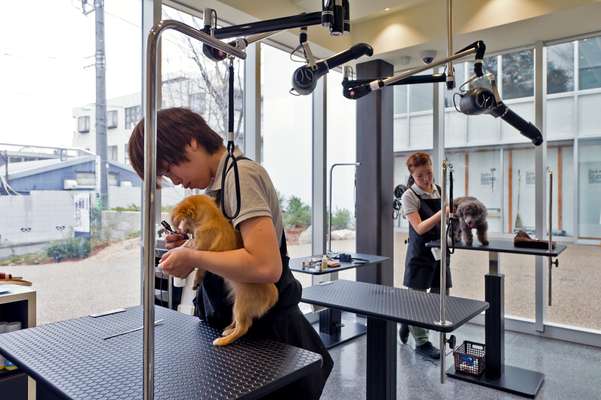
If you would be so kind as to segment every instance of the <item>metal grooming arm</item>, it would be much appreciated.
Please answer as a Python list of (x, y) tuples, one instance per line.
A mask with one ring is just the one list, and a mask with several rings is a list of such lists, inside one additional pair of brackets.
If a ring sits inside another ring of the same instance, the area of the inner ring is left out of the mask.
[(146, 82), (146, 105), (145, 110), (144, 141), (145, 157), (144, 161), (143, 204), (143, 245), (144, 249), (142, 263), (144, 273), (143, 283), (144, 287), (143, 298), (143, 345), (144, 357), (143, 394), (144, 400), (154, 400), (154, 264), (155, 242), (156, 155), (157, 85), (157, 48), (160, 36), (165, 30), (172, 29), (198, 40), (228, 54), (242, 59), (246, 59), (246, 54), (242, 51), (208, 35), (181, 22), (172, 20), (166, 20), (158, 23), (151, 29), (147, 39)]
[(474, 71), (476, 76), (483, 76), (480, 60), (484, 55), (485, 49), (485, 44), (481, 41), (477, 41), (447, 58), (432, 62), (432, 63), (409, 70), (388, 78), (369, 81), (353, 81), (347, 80), (342, 83), (344, 97), (351, 99), (358, 99), (374, 91), (376, 91), (388, 86), (403, 84), (428, 83), (444, 82), (447, 78), (447, 74), (438, 74), (423, 76), (413, 76), (415, 75), (441, 65), (447, 64), (453, 61), (461, 60), (472, 55), (476, 55), (476, 61), (474, 65)]

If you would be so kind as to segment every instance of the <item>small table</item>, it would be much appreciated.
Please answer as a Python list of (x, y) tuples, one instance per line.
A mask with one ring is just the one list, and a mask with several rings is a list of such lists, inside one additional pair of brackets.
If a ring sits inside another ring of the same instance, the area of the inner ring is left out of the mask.
[[(567, 248), (563, 245), (557, 244), (551, 252), (547, 250), (515, 247), (512, 240), (494, 239), (487, 245), (467, 246), (460, 242), (455, 244), (455, 249), (474, 251), (484, 251), (489, 253), (489, 273), (485, 275), (485, 301), (489, 303), (490, 307), (485, 314), (486, 372), (479, 377), (464, 374), (456, 372), (452, 366), (446, 374), (451, 377), (527, 397), (535, 398), (544, 380), (544, 374), (508, 365), (504, 361), (505, 346), (504, 341), (504, 274), (499, 273), (499, 258), (498, 253), (507, 253), (551, 257), (556, 257)], [(440, 248), (440, 241), (434, 241), (426, 244), (427, 247)]]
[[(36, 290), (30, 286), (24, 286), (12, 284), (0, 284), (0, 316), (0, 320), (10, 322), (21, 322), (22, 329), (30, 328), (36, 326)], [(35, 382), (26, 375), (23, 371), (19, 369), (12, 371), (6, 370), (0, 371), (0, 393), (7, 398), (17, 400), (36, 399)], [(0, 359), (0, 362), (5, 362)]]
[[(327, 308), (319, 313), (319, 321), (318, 332), (325, 346), (329, 349), (366, 333), (367, 327), (364, 323), (356, 322), (342, 322), (342, 312), (338, 309)], [(388, 257), (358, 253), (351, 253), (352, 262), (340, 262), (340, 267), (328, 268), (322, 272), (320, 269), (311, 269), (303, 267), (303, 262), (309, 261), (313, 259), (321, 259), (322, 256), (316, 256), (295, 258), (290, 260), (290, 266), (291, 271), (315, 275), (322, 275), (339, 272), (345, 270), (370, 266), (387, 261)]]
[[(92, 400), (97, 399), (141, 399), (143, 391), (143, 334), (141, 330), (106, 339), (110, 336), (142, 326), (142, 308), (138, 306), (119, 313), (96, 318), (87, 317), (50, 324), (31, 329), (0, 335), (0, 352), (38, 381), (38, 393), (45, 391), (51, 398)], [(221, 333), (196, 318), (161, 307), (156, 307), (155, 319), (164, 321), (155, 327), (155, 399), (257, 399), (319, 369), (321, 364), (321, 355), (273, 341), (242, 339), (227, 347), (214, 347), (211, 342)]]
[(447, 297), (447, 319), (452, 322), (446, 326), (436, 325), (440, 318), (439, 311), (440, 295), (368, 283), (342, 280), (321, 283), (304, 289), (301, 301), (311, 304), (319, 305), (362, 314), (367, 316), (367, 348), (366, 387), (368, 400), (394, 400), (396, 396), (396, 357), (397, 337), (396, 324), (402, 322), (442, 332), (449, 332), (453, 331), (488, 308), (488, 304), (481, 301), (452, 297)]

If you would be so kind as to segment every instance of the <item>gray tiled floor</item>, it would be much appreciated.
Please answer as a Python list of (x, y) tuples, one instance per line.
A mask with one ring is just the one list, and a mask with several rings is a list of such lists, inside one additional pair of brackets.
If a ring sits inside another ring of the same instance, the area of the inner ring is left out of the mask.
[[(586, 400), (601, 399), (601, 349), (521, 334), (506, 332), (506, 364), (512, 365), (545, 373), (545, 381), (536, 399), (569, 399)], [(519, 397), (495, 390), (448, 378), (444, 385), (440, 384), (439, 368), (438, 363), (430, 362), (414, 354), (411, 339), (409, 345), (398, 344), (397, 349), (397, 399), (480, 399), (484, 400), (501, 399), (522, 399)], [(364, 336), (346, 344), (333, 348), (331, 352), (335, 365), (323, 393), (322, 399), (330, 400), (339, 399), (348, 400), (365, 399), (366, 337)], [(465, 339), (483, 341), (483, 326), (467, 325), (455, 332), (459, 344)], [(438, 336), (432, 333), (433, 343), (438, 344)], [(452, 358), (448, 357), (448, 362), (452, 362)]]

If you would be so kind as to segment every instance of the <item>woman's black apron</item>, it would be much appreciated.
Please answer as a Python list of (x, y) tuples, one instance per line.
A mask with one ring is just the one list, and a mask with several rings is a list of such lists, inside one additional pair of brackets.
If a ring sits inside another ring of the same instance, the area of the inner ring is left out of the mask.
[[(407, 288), (425, 290), (431, 288), (440, 288), (440, 261), (436, 261), (432, 253), (431, 249), (426, 247), (426, 243), (432, 241), (436, 241), (440, 239), (440, 225), (438, 224), (429, 231), (420, 236), (409, 223), (409, 233), (408, 246), (406, 255), (404, 279), (403, 283)], [(420, 203), (418, 212), (422, 221), (428, 219), (441, 209), (441, 199), (422, 199), (412, 188), (408, 188), (419, 198)], [(446, 284), (447, 288), (452, 288), (451, 274), (449, 264), (449, 257), (447, 257), (447, 272)], [(437, 185), (439, 194), (441, 190)]]
[[(302, 286), (294, 277), (289, 268), (289, 259), (287, 250), (285, 233), (282, 232), (281, 243), (279, 248), (282, 264), (282, 274), (276, 285), (279, 295), (278, 302), (267, 314), (255, 321), (246, 336), (251, 337), (274, 340), (317, 353), (322, 356), (322, 367), (319, 372), (305, 377), (265, 397), (267, 399), (319, 399), (324, 386), (333, 366), (333, 360), (314, 329), (301, 312), (298, 305), (301, 298)], [(206, 272), (202, 285), (199, 286), (195, 300), (197, 316), (218, 329), (223, 329), (232, 322), (232, 305), (228, 300), (228, 292), (223, 278), (210, 272)], [(219, 205), (221, 193), (220, 189), (216, 199)]]

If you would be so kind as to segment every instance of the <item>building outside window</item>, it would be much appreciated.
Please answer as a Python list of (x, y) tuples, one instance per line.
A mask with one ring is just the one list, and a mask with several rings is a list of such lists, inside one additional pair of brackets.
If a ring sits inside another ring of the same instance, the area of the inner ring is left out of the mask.
[(78, 117), (78, 132), (81, 133), (88, 133), (90, 130), (90, 117), (88, 116), (82, 116)]
[(108, 146), (108, 157), (110, 161), (114, 161), (117, 162), (118, 160), (118, 146), (114, 145), (110, 145), (112, 146)]
[(125, 127), (126, 129), (130, 129), (134, 127), (138, 122), (141, 118), (141, 106), (138, 105), (130, 107), (126, 107), (124, 110), (125, 116)]
[(107, 112), (107, 128), (109, 129), (113, 129), (118, 127), (118, 111), (116, 110), (111, 110)]

